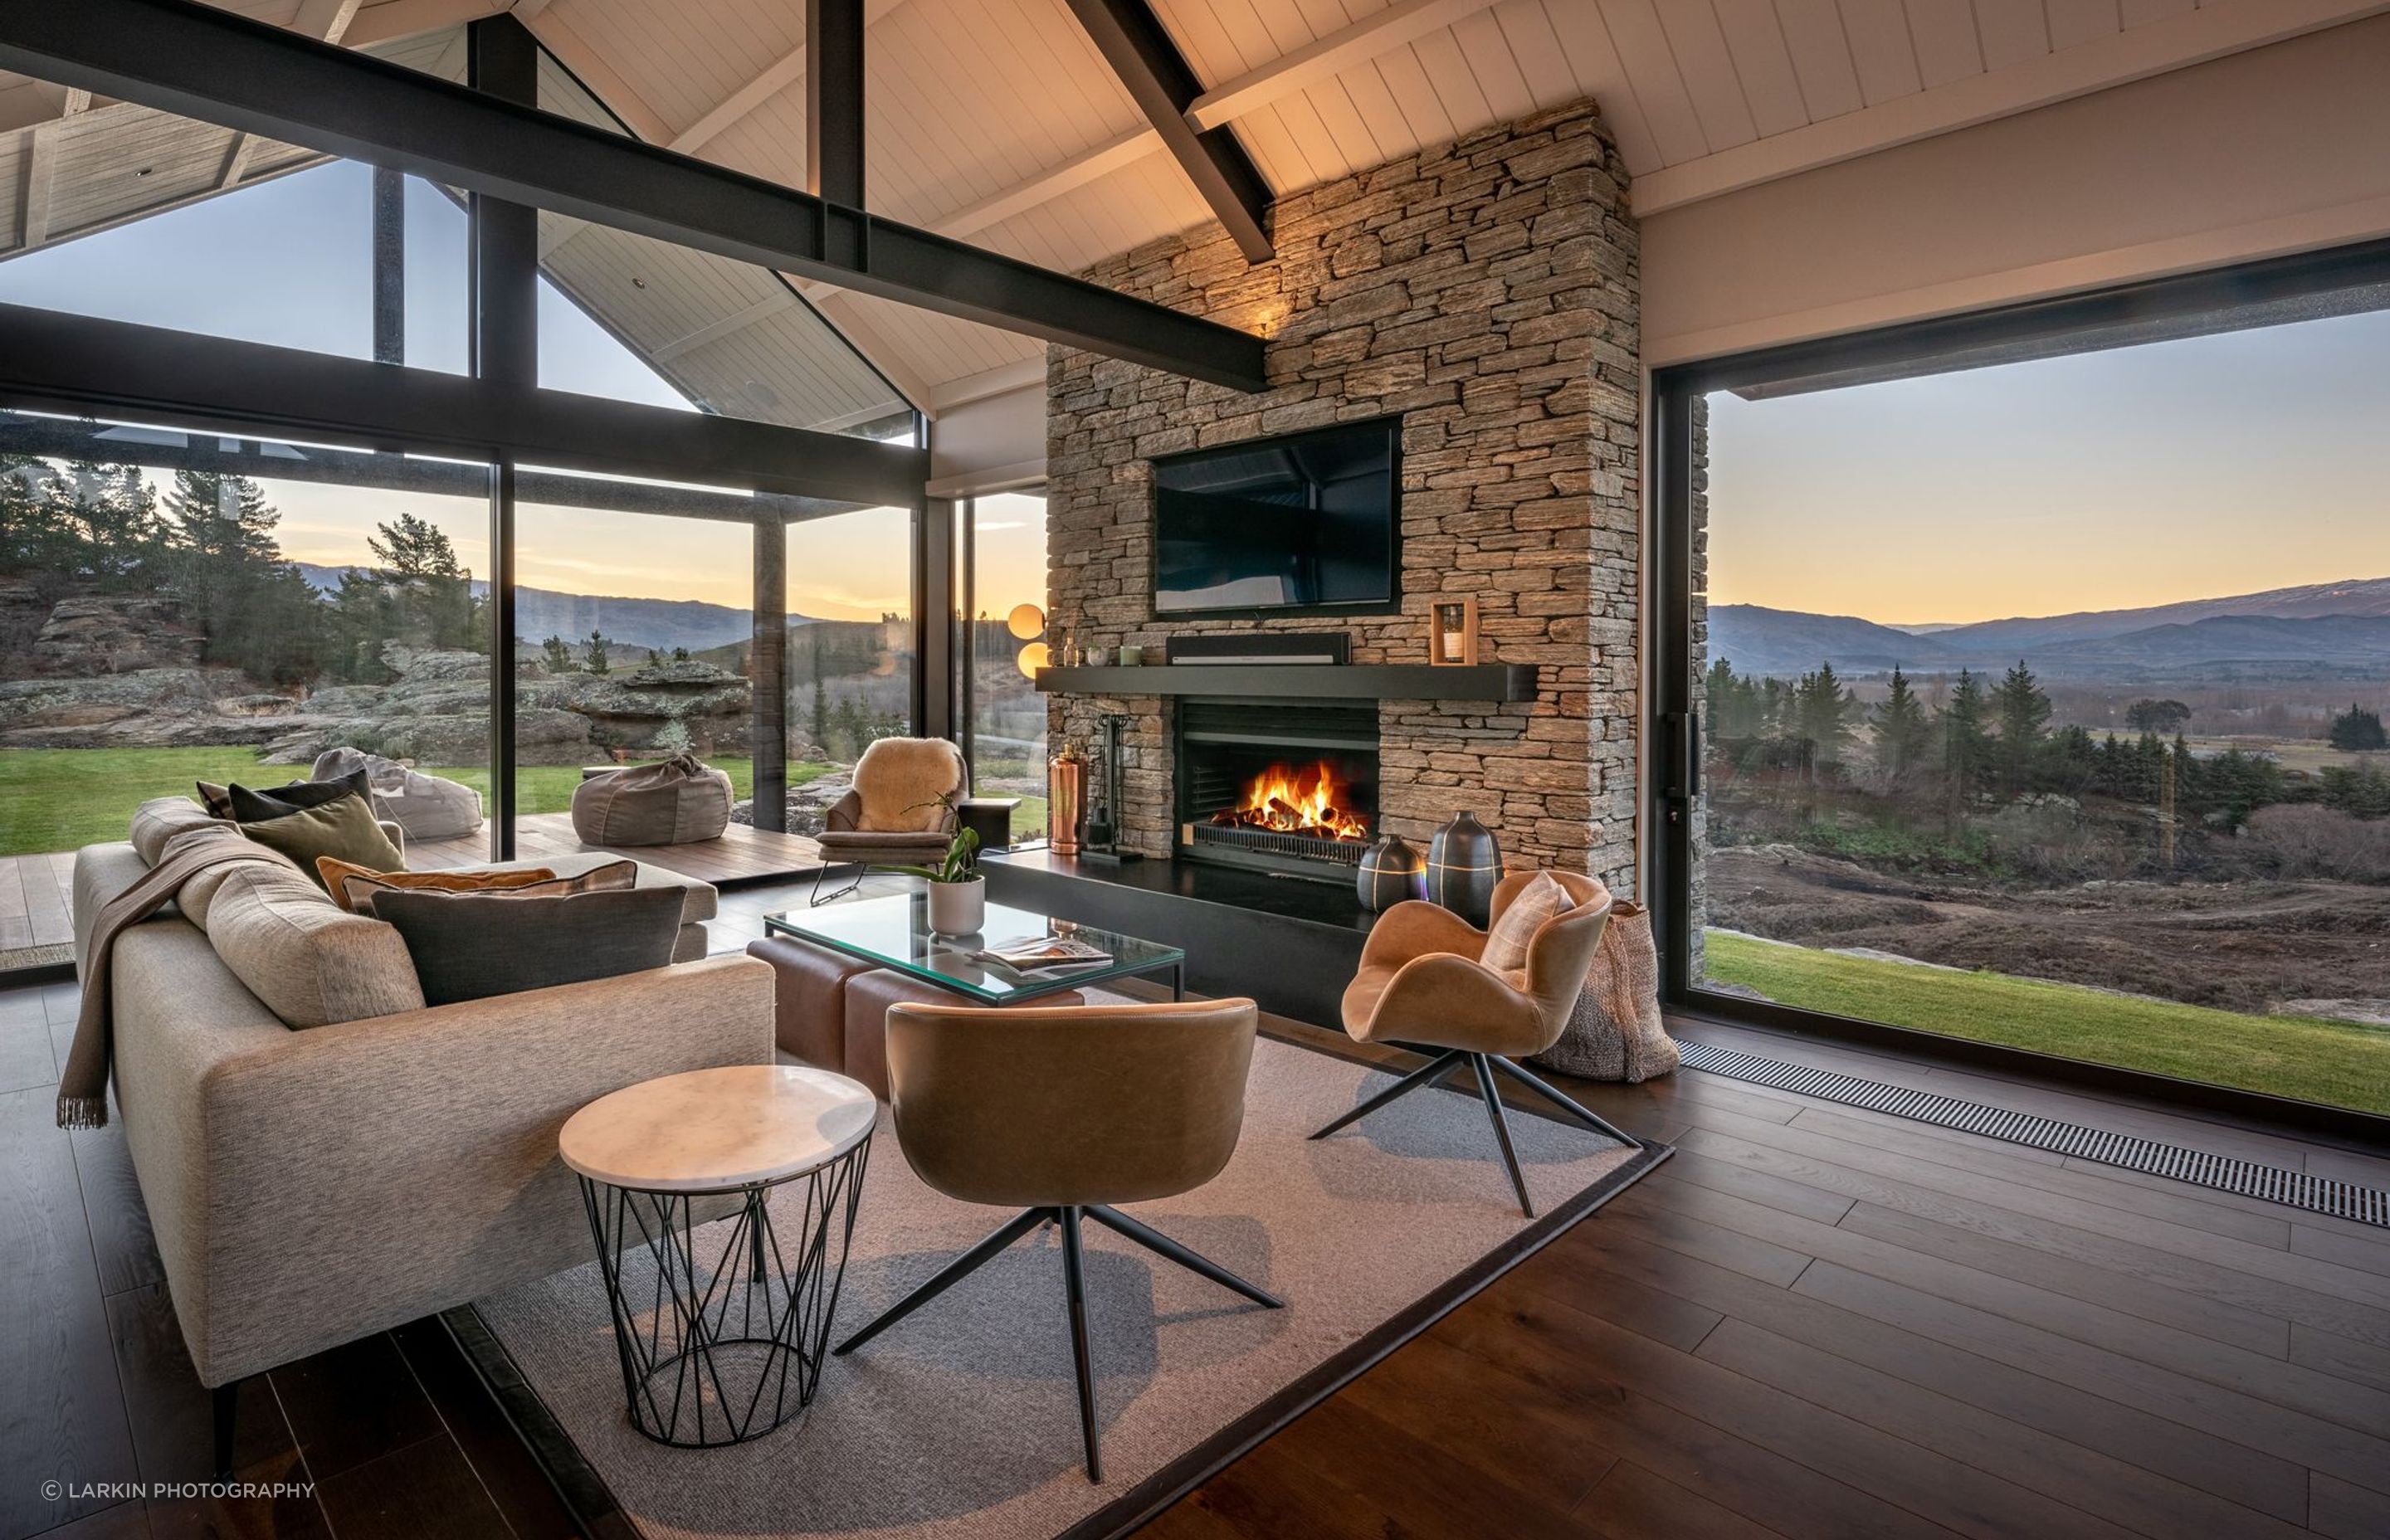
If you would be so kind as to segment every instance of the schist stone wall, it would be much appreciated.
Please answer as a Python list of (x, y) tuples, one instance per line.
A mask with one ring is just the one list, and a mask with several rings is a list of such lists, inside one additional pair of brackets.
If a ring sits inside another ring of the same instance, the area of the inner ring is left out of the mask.
[[(1513, 122), (1281, 200), (1274, 213), (1275, 262), (1251, 267), (1224, 233), (1163, 239), (1091, 270), (1096, 282), (1268, 335), (1268, 391), (1253, 396), (1065, 349), (1048, 355), (1049, 615), (1089, 646), (1143, 643), (1153, 658), (1171, 631), (1349, 630), (1356, 662), (1426, 662), (1430, 601), (1441, 594), (1478, 596), (1484, 661), (1540, 664), (1541, 691), (1533, 702), (1381, 702), (1381, 826), (1420, 843), (1457, 810), (1471, 810), (1497, 830), (1511, 865), (1585, 870), (1631, 892), (1635, 853), (1640, 502), (1638, 236), (1626, 210), (1626, 173), (1590, 102)], [(1398, 412), (1402, 416), (1403, 609), (1398, 616), (1155, 622), (1150, 609), (1150, 456)], [(1151, 697), (1055, 696), (1049, 708), (1055, 738), (1092, 749), (1101, 714), (1129, 716), (1124, 823), (1129, 843), (1156, 855), (1172, 850), (1169, 700)]]

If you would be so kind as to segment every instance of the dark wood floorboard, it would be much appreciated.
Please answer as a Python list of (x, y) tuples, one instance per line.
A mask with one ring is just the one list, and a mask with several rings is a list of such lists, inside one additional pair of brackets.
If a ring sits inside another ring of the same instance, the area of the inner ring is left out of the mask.
[[(1751, 1540), (1894, 1536), (2390, 1537), (2390, 1232), (1691, 1072), (1641, 1086), (1578, 1087), (1587, 1103), (1634, 1132), (1680, 1146), (1670, 1163), (1163, 1513), (1146, 1533), (1168, 1540), (1274, 1537)], [(74, 990), (0, 992), (0, 1537), (492, 1536), (562, 1540), (580, 1532), (439, 1322), (426, 1320), (275, 1372), (244, 1386), (238, 1462), (244, 1480), (313, 1482), (312, 1495), (276, 1502), (32, 1503), (42, 1478), (71, 1469), (88, 1482), (189, 1479), (205, 1465), (209, 1399), (189, 1367), (121, 1134), (59, 1134), (49, 1120), (57, 1062), (72, 1030)], [(1729, 1046), (2087, 1122), (2106, 1107), (2126, 1130), (2360, 1181), (2390, 1168), (2366, 1157), (2155, 1107), (1705, 1022), (1683, 1030)], [(802, 886), (726, 892), (714, 949), (740, 948)]]

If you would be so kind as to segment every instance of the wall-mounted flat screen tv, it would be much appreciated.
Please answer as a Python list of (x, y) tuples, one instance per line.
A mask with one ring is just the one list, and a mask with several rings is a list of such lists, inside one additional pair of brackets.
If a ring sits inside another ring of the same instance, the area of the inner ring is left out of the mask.
[(1393, 611), (1399, 608), (1399, 418), (1384, 418), (1157, 458), (1153, 463), (1155, 491), (1153, 592), (1156, 615)]

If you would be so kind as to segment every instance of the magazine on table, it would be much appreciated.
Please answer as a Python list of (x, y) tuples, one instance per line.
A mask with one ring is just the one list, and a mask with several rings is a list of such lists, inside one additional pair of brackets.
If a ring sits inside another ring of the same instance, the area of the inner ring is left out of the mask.
[(1114, 960), (1110, 953), (1086, 942), (1072, 937), (1048, 934), (1006, 941), (970, 954), (973, 960), (1024, 974), (1042, 973), (1107, 965)]

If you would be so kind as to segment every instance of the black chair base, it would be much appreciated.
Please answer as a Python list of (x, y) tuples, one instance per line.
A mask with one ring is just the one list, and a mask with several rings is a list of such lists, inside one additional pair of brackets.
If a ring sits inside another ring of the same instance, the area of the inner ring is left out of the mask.
[[(871, 868), (868, 863), (849, 863), (829, 862), (816, 868), (807, 906), (816, 906), (848, 896), (856, 891)], [(829, 892), (824, 892), (825, 881), (829, 872), (840, 866), (852, 866), (853, 876), (845, 885)]]
[(1060, 1226), (1062, 1238), (1066, 1302), (1072, 1333), (1086, 1468), (1090, 1482), (1102, 1481), (1089, 1350), (1081, 1226), (1083, 1218), (1096, 1221), (1166, 1259), (1267, 1308), (1281, 1308), (1282, 1301), (1149, 1226), (1108, 1206), (1092, 1205), (1030, 1208), (966, 1251), (888, 1310), (832, 1350), (836, 1356), (850, 1353), (989, 1262), (1022, 1236), (1049, 1222)]
[(1308, 1136), (1315, 1140), (1326, 1137), (1414, 1090), (1437, 1084), (1465, 1065), (1472, 1069), (1523, 1216), (1533, 1218), (1535, 1212), (1515, 1153), (1505, 1111), (1497, 1092), (1495, 1071), (1501, 1071), (1600, 1134), (1624, 1145), (1637, 1145), (1638, 1141), (1587, 1109), (1531, 1072), (1503, 1056), (1456, 1049), (1420, 1048), (1413, 1050), (1435, 1055), (1431, 1060)]

